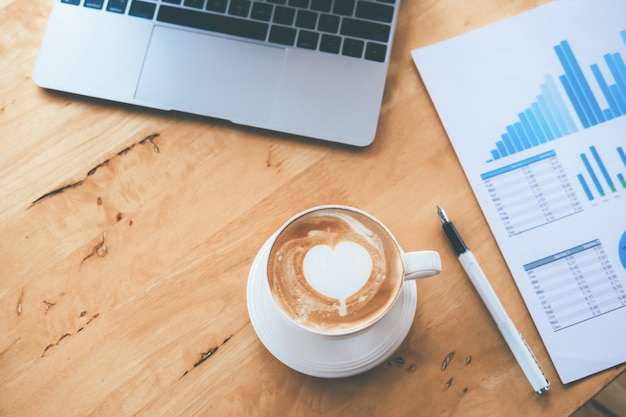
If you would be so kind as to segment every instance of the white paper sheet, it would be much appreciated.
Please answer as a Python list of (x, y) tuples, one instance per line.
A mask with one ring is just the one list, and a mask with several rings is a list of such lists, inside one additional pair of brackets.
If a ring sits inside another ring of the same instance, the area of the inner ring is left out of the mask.
[(622, 0), (561, 0), (447, 41), (412, 51), (413, 59), (428, 90), (470, 183), (563, 383), (574, 381), (626, 361), (626, 171), (626, 3)]

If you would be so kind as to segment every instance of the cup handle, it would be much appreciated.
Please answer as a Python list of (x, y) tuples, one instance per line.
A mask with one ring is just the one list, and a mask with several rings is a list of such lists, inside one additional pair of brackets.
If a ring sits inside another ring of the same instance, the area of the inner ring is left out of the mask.
[(405, 280), (411, 280), (429, 277), (439, 274), (442, 270), (441, 260), (438, 252), (429, 250), (427, 251), (423, 251), (407, 252), (403, 253), (403, 257), (405, 265)]

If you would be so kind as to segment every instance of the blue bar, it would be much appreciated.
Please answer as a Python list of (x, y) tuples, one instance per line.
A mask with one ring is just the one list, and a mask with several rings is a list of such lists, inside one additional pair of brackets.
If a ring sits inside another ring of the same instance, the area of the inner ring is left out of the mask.
[(496, 144), (497, 149), (500, 156), (503, 157), (508, 156), (508, 152), (503, 142), (502, 141), (498, 141)]
[(620, 33), (620, 34), (626, 46), (626, 30), (625, 30)]
[(533, 103), (531, 106), (533, 113), (538, 121), (541, 127), (545, 137), (548, 142), (554, 139), (554, 136), (544, 116), (543, 112), (542, 112), (538, 103)]
[(552, 106), (556, 109), (556, 113), (557, 121), (564, 135), (578, 131), (577, 129), (561, 95), (557, 89), (556, 84), (550, 75), (545, 75), (545, 89), (548, 95), (547, 98)]
[(552, 114), (544, 95), (537, 95), (537, 102), (541, 111), (547, 122), (553, 135), (553, 139), (559, 138), (563, 135), (555, 121), (554, 117)]
[(626, 66), (623, 61), (621, 56), (618, 52), (613, 55), (613, 61), (618, 71), (619, 75), (619, 79), (616, 83), (622, 93), (622, 97), (626, 100)]
[[(591, 90), (587, 81), (584, 76), (580, 67), (567, 41), (562, 41), (560, 45), (561, 53), (560, 55), (564, 57), (567, 64), (566, 73), (571, 82), (573, 80), (575, 84), (574, 88), (580, 92), (582, 100), (583, 108), (588, 109), (588, 116), (593, 126), (604, 121), (604, 120), (601, 110)], [(556, 55), (559, 55), (558, 50)]]
[(618, 147), (617, 150), (618, 153), (621, 158), (622, 161), (625, 167), (626, 167), (626, 155), (622, 147)]
[(562, 84), (578, 116), (580, 121), (584, 128), (587, 128), (591, 126), (591, 122), (587, 118), (587, 114), (584, 110), (581, 102), (574, 91), (573, 87), (570, 82), (570, 81), (566, 75), (563, 75), (559, 77)]
[(493, 149), (495, 150), (491, 150), (492, 158), (492, 160), (486, 162), (491, 162), (491, 161), (500, 159), (501, 157), (498, 151), (499, 150)]
[[(586, 98), (580, 86), (573, 69), (567, 58), (566, 54), (562, 47), (563, 41), (560, 45), (555, 46), (555, 50), (558, 58), (562, 65), (565, 71), (565, 75), (560, 76), (561, 81), (569, 96), (571, 101), (577, 103), (580, 110), (579, 114), (579, 118), (583, 115), (588, 124), (587, 127), (597, 124), (597, 122)], [(567, 80), (567, 86), (564, 81)]]
[(509, 155), (515, 154), (517, 152), (509, 135), (505, 133), (505, 134), (500, 135), (507, 149)]
[(557, 138), (566, 135), (566, 128), (560, 116), (559, 110), (554, 101), (548, 88), (546, 84), (542, 84), (541, 89), (543, 93), (542, 97), (543, 97), (553, 123), (556, 127), (555, 134)]
[(539, 144), (544, 143), (547, 141), (543, 132), (536, 118), (532, 109), (526, 109), (525, 114), (530, 123), (531, 124), (536, 136), (538, 143)]
[(585, 180), (582, 174), (578, 174), (577, 176), (580, 183), (587, 197), (590, 201), (594, 200), (594, 197)]
[(528, 149), (531, 148), (531, 144), (529, 139), (526, 134), (525, 130), (520, 122), (516, 122), (513, 126), (521, 142), (524, 149)]
[(620, 54), (615, 52), (612, 56), (620, 75), (620, 79), (621, 81), (620, 85), (626, 88), (626, 66)]
[(603, 113), (604, 114), (606, 121), (611, 120), (614, 118), (612, 110), (609, 108), (605, 109), (604, 108)]
[(619, 54), (605, 54), (604, 57), (606, 63), (610, 70), (611, 74), (616, 82), (617, 89), (619, 90), (622, 101), (626, 101), (626, 70), (622, 70), (620, 67), (620, 61), (623, 68), (623, 63)]
[(612, 85), (608, 88), (612, 91), (613, 96), (616, 100), (618, 108), (620, 111), (620, 115), (626, 114), (626, 97), (622, 96), (622, 94), (617, 85)]
[(599, 68), (597, 64), (593, 64), (591, 67), (592, 72), (599, 86), (602, 91), (604, 96), (609, 104), (609, 106), (613, 111), (609, 119), (613, 119), (613, 114), (619, 114), (621, 113), (618, 105), (611, 92), (609, 87), (606, 82), (603, 75), (601, 73)]
[(605, 180), (609, 186), (612, 191), (615, 192), (616, 190), (615, 186), (606, 168), (595, 147), (596, 146), (590, 146), (590, 150)]
[(510, 125), (506, 127), (508, 134), (514, 146), (516, 152), (519, 152), (524, 150), (524, 148), (519, 137), (518, 137), (513, 125)]
[(538, 146), (539, 142), (534, 132), (534, 130), (530, 123), (530, 122), (525, 113), (519, 113), (518, 116), (521, 122), (521, 124), (524, 130), (525, 134), (529, 141), (530, 147)]
[(580, 154), (580, 156), (592, 180), (600, 196), (604, 196), (605, 194), (599, 181), (585, 154)]

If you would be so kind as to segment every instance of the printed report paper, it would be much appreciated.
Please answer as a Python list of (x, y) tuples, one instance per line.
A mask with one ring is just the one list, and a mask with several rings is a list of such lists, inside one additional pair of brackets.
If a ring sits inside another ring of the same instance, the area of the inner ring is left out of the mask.
[(498, 23), (437, 44), (414, 50), (412, 55), (485, 216), (563, 383), (567, 383), (626, 362), (626, 19), (626, 3), (622, 0), (564, 0), (554, 2)]

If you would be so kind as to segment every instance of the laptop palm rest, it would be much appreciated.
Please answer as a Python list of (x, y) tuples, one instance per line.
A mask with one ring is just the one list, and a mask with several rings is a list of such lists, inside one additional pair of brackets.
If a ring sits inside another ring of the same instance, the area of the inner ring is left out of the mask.
[(284, 49), (221, 38), (189, 31), (157, 26), (153, 30), (150, 43), (135, 94), (136, 99), (163, 108), (210, 116), (255, 125), (264, 125), (271, 116), (280, 82), (285, 55)]

